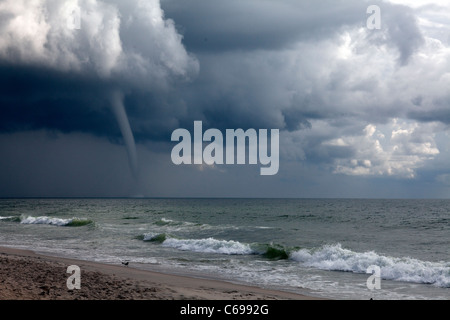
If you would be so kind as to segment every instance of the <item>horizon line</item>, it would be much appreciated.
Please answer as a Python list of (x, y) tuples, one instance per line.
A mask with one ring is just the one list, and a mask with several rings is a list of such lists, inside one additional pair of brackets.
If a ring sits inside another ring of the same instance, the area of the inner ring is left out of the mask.
[(0, 196), (0, 200), (15, 199), (53, 199), (57, 200), (58, 199), (133, 199), (137, 200), (140, 199), (144, 200), (159, 199), (180, 199), (193, 200), (197, 199), (224, 200), (228, 199), (232, 200), (236, 199), (249, 200), (322, 200), (450, 200), (450, 198), (401, 198), (387, 198), (375, 197), (371, 198), (367, 197), (221, 197), (213, 196), (211, 197), (177, 196), (170, 197), (166, 196), (151, 196), (147, 197), (135, 196)]

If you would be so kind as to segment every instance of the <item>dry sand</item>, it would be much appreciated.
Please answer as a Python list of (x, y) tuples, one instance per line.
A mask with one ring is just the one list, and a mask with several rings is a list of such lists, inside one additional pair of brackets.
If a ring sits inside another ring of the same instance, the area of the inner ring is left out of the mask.
[[(316, 300), (316, 298), (303, 295), (236, 284), (220, 281), (194, 278), (190, 277), (166, 274), (138, 269), (121, 265), (112, 265), (37, 254), (31, 251), (0, 247), (0, 300), (143, 300), (261, 300)], [(68, 290), (66, 283), (70, 274), (66, 273), (69, 265), (78, 265), (81, 270), (81, 289)]]

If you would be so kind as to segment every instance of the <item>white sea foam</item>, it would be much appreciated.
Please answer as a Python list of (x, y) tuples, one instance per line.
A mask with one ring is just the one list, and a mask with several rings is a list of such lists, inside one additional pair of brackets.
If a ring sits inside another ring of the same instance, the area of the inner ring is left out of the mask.
[(164, 217), (154, 222), (154, 224), (159, 226), (162, 227), (166, 227), (170, 230), (177, 231), (187, 230), (190, 229), (194, 229), (194, 230), (199, 228), (204, 229), (210, 228), (213, 227), (207, 224), (206, 224), (183, 221), (173, 220)]
[(23, 224), (43, 224), (52, 225), (63, 226), (68, 224), (74, 219), (51, 218), (53, 217), (43, 216), (36, 217), (30, 216), (22, 218), (20, 223)]
[(399, 258), (380, 255), (373, 251), (359, 253), (348, 249), (342, 248), (341, 244), (334, 245), (328, 245), (315, 249), (303, 249), (290, 253), (290, 259), (300, 262), (305, 266), (326, 270), (331, 270), (352, 272), (359, 273), (366, 273), (367, 268), (372, 265), (378, 265), (381, 269), (381, 277), (384, 279), (420, 283), (432, 284), (441, 287), (450, 287), (450, 262), (437, 262), (423, 261), (407, 257)]
[(244, 244), (237, 241), (229, 240), (218, 240), (213, 238), (199, 239), (183, 239), (167, 238), (162, 244), (163, 246), (168, 247), (175, 248), (179, 250), (188, 251), (208, 253), (214, 253), (232, 255), (241, 255), (252, 254), (253, 251), (248, 244)]
[(81, 226), (82, 225), (88, 224), (92, 222), (91, 220), (75, 218), (68, 218), (66, 219), (53, 217), (43, 216), (34, 217), (32, 216), (22, 216), (20, 222), (22, 224), (42, 224), (46, 225), (65, 226), (72, 225), (76, 224)]

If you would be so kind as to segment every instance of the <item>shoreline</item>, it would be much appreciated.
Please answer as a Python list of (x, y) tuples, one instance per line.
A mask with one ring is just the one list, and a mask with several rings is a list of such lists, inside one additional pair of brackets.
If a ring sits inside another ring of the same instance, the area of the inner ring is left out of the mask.
[[(116, 265), (41, 254), (33, 251), (0, 246), (0, 300), (323, 300), (320, 298), (291, 292), (262, 288), (249, 285), (237, 284), (220, 280), (205, 279), (182, 275), (177, 275), (134, 268), (130, 266)], [(69, 265), (76, 265), (80, 267), (81, 273), (81, 288), (72, 290), (67, 289), (67, 279), (72, 275), (66, 272)]]

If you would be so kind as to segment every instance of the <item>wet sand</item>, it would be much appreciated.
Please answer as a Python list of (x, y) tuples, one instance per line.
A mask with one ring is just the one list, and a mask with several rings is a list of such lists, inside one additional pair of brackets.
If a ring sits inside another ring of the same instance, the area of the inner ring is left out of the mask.
[[(231, 283), (222, 281), (196, 278), (186, 276), (174, 275), (138, 269), (131, 266), (115, 265), (36, 254), (32, 251), (0, 247), (0, 300), (317, 300), (317, 298), (293, 293)], [(81, 289), (68, 290), (67, 285), (67, 280), (70, 275), (66, 268), (71, 265), (78, 265), (81, 270)]]

